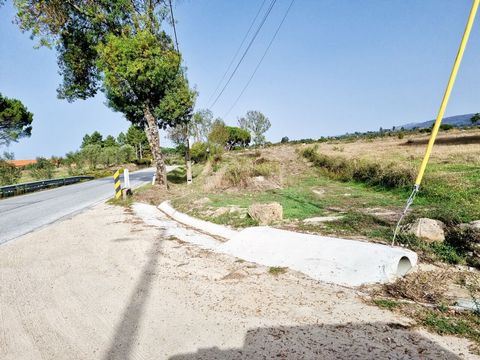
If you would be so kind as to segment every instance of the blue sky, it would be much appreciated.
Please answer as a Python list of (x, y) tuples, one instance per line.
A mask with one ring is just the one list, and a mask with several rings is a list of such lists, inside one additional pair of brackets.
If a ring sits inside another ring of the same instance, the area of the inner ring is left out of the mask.
[[(248, 110), (260, 110), (270, 118), (272, 126), (267, 135), (268, 140), (277, 141), (284, 135), (292, 139), (324, 136), (389, 127), (411, 122), (428, 120), (435, 117), (458, 46), (471, 5), (471, 0), (296, 0), (270, 51), (246, 92), (225, 120), (231, 125)], [(22, 34), (12, 22), (14, 11), (10, 0), (0, 10), (0, 92), (7, 96), (21, 99), (34, 114), (33, 136), (9, 147), (18, 158), (57, 155), (77, 149), (84, 134), (98, 130), (105, 135), (127, 130), (129, 123), (118, 113), (114, 113), (104, 105), (104, 98), (100, 95), (93, 99), (71, 103), (56, 98), (56, 89), (60, 81), (55, 52), (48, 49), (35, 50), (28, 34)], [(196, 108), (204, 108), (210, 105), (208, 101), (259, 8), (262, 0), (181, 0), (175, 6), (179, 42), (191, 84), (200, 92)], [(480, 111), (480, 20), (476, 21), (447, 111), (446, 116)], [(291, 0), (278, 0), (265, 25), (227, 89), (212, 110), (216, 116), (224, 116), (250, 76)]]

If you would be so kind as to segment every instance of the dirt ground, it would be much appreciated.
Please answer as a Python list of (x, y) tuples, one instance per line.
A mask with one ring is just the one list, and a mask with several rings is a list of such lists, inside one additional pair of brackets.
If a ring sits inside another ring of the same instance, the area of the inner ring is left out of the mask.
[(16, 359), (267, 359), (478, 359), (469, 353), (469, 342), (463, 339), (434, 335), (412, 326), (411, 320), (366, 304), (357, 296), (354, 290), (323, 284), (291, 271), (278, 275), (271, 275), (266, 268), (230, 257), (209, 252), (165, 235), (165, 230), (145, 225), (127, 209), (102, 204), (70, 219), (59, 222), (0, 246), (0, 359)]

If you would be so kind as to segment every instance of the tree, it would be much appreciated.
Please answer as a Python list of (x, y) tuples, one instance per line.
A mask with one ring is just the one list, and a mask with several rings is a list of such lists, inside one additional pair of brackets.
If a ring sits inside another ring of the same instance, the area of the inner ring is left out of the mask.
[(135, 151), (136, 156), (139, 160), (144, 158), (146, 152), (150, 153), (150, 148), (146, 134), (144, 130), (139, 126), (135, 125), (131, 125), (127, 131), (125, 136), (126, 140), (126, 144), (133, 146)]
[(23, 137), (30, 137), (32, 129), (33, 114), (29, 112), (20, 100), (6, 98), (0, 92), (0, 146), (7, 145), (12, 141), (16, 141)]
[(98, 131), (94, 131), (91, 135), (87, 134), (83, 137), (82, 141), (81, 148), (83, 148), (88, 145), (99, 145), (101, 148), (103, 145), (103, 137)]
[(252, 135), (254, 144), (257, 145), (261, 145), (265, 143), (266, 139), (264, 134), (271, 126), (269, 119), (265, 115), (258, 111), (248, 111), (245, 117), (238, 120), (239, 126), (244, 129), (249, 131)]
[(250, 134), (247, 130), (237, 127), (227, 126), (226, 128), (228, 132), (228, 137), (226, 143), (227, 147), (229, 150), (239, 146), (241, 147), (245, 147), (249, 145), (251, 138)]
[(105, 147), (102, 149), (100, 154), (99, 159), (106, 168), (111, 167), (109, 166), (113, 165), (117, 164), (117, 155), (118, 147), (114, 146), (108, 146), (110, 147)]
[(134, 149), (131, 145), (125, 144), (118, 149), (117, 154), (117, 163), (128, 163), (132, 162), (135, 158), (135, 153)]
[(190, 138), (192, 129), (190, 124), (193, 113), (193, 109), (197, 95), (196, 91), (189, 88), (188, 81), (181, 73), (176, 80), (176, 85), (169, 91), (161, 102), (156, 112), (157, 116), (164, 121), (178, 124), (174, 127), (171, 127), (169, 133), (170, 138), (179, 145), (183, 144), (185, 149), (185, 159), (187, 183), (190, 184), (192, 181), (192, 174), (190, 154)]
[(146, 1), (142, 0), (120, 1), (64, 1), (16, 0), (17, 11), (17, 19), (21, 29), (31, 31), (32, 35), (39, 37), (41, 45), (55, 45), (58, 55), (58, 62), (63, 81), (58, 90), (59, 97), (70, 101), (92, 97), (101, 89), (106, 94), (108, 106), (115, 110), (123, 113), (126, 118), (134, 124), (140, 125), (147, 135), (156, 169), (157, 181), (166, 187), (166, 173), (164, 160), (160, 148), (159, 128), (165, 129), (178, 123), (156, 117), (157, 110), (166, 94), (177, 85), (176, 80), (181, 70), (181, 56), (174, 48), (172, 40), (161, 28), (161, 24), (166, 18), (168, 2), (161, 0)]
[(282, 145), (284, 143), (288, 143), (289, 142), (289, 138), (287, 136), (283, 136), (285, 137), (282, 137), (281, 141)]
[(211, 132), (208, 136), (208, 141), (214, 144), (224, 147), (227, 145), (228, 138), (229, 136), (229, 132), (225, 124), (221, 119), (217, 118), (213, 123)]
[(473, 116), (472, 116), (470, 120), (471, 120), (472, 124), (477, 124), (475, 123), (480, 122), (480, 114), (478, 113), (477, 113)]
[(91, 145), (87, 145), (83, 148), (81, 152), (82, 156), (89, 164), (91, 169), (95, 170), (101, 158), (102, 153), (102, 149), (100, 145), (96, 144), (89, 144)]
[(126, 135), (122, 132), (121, 131), (117, 137), (117, 143), (121, 146), (125, 145), (127, 140), (126, 137)]
[(192, 129), (191, 133), (194, 139), (194, 142), (203, 142), (207, 141), (210, 132), (212, 128), (213, 117), (213, 113), (208, 109), (201, 109), (194, 113), (192, 118), (191, 125), (191, 129)]
[(117, 147), (118, 145), (117, 141), (116, 140), (112, 135), (108, 135), (103, 142), (103, 146), (106, 147)]

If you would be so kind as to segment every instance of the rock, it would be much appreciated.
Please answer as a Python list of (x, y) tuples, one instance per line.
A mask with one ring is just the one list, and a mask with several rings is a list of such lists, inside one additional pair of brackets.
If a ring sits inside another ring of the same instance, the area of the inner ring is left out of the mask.
[(308, 224), (308, 223), (312, 224), (318, 223), (335, 221), (340, 220), (344, 217), (342, 216), (325, 216), (321, 217), (316, 217), (304, 219), (303, 222)]
[(199, 199), (195, 201), (194, 200), (194, 205), (198, 205), (200, 206), (205, 205), (211, 202), (211, 201), (208, 197), (204, 197), (204, 198)]
[(325, 194), (325, 190), (323, 189), (313, 189), (312, 192), (319, 196), (323, 196)]
[(220, 207), (214, 211), (212, 215), (215, 217), (219, 217), (227, 213), (230, 213), (230, 208), (228, 207)]
[(474, 229), (480, 230), (480, 220), (476, 220), (471, 222), (470, 221), (469, 226)]
[(258, 221), (260, 225), (267, 225), (272, 223), (283, 219), (283, 209), (281, 205), (276, 202), (267, 204), (255, 203), (251, 205), (248, 209), (248, 214), (254, 219)]
[(423, 240), (430, 243), (433, 242), (443, 242), (445, 239), (445, 234), (444, 230), (445, 226), (443, 222), (437, 220), (426, 218), (419, 218), (412, 224), (408, 228), (408, 232)]

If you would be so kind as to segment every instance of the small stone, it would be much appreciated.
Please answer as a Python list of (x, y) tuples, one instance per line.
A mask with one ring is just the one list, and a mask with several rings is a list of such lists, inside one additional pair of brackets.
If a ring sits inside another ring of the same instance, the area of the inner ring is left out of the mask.
[(325, 190), (323, 189), (314, 189), (311, 191), (315, 194), (319, 196), (323, 196), (325, 194)]
[(248, 214), (254, 219), (258, 221), (260, 225), (268, 225), (274, 222), (279, 221), (283, 219), (283, 210), (282, 205), (276, 202), (265, 204), (259, 203), (255, 203), (251, 205), (248, 209)]
[(408, 232), (414, 235), (420, 239), (425, 241), (429, 243), (436, 242), (443, 242), (445, 239), (445, 234), (444, 230), (445, 226), (444, 223), (438, 220), (426, 218), (419, 218), (412, 224), (408, 228)]

